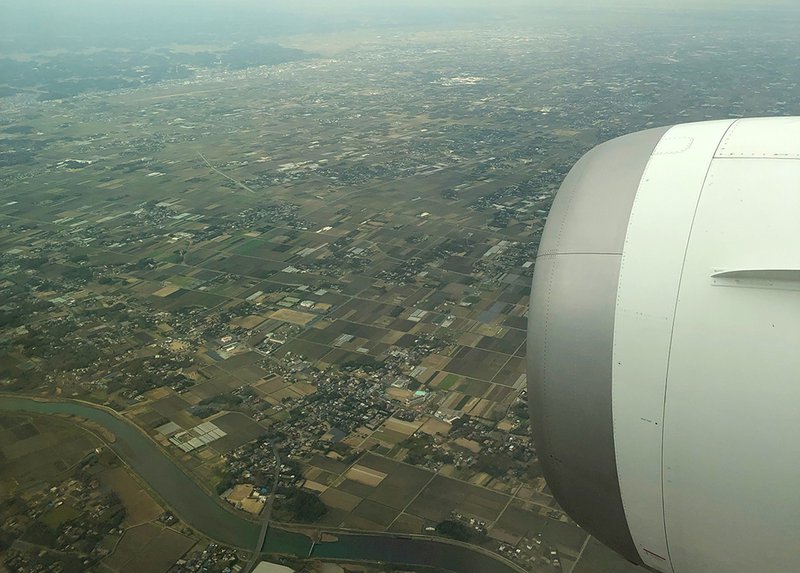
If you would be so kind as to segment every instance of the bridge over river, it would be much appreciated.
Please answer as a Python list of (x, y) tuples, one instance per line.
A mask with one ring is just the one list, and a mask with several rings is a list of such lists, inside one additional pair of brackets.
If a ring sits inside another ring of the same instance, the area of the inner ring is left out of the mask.
[[(61, 400), (55, 401), (0, 395), (0, 411), (71, 415), (92, 421), (115, 435), (117, 439), (109, 446), (188, 525), (212, 539), (231, 546), (251, 550), (259, 539), (261, 524), (237, 514), (216, 496), (205, 491), (155, 442), (138, 427), (109, 409), (83, 402)], [(432, 539), (427, 537), (377, 533), (356, 533), (333, 529), (323, 530), (335, 536), (338, 541), (313, 543), (311, 536), (270, 525), (263, 548), (263, 553), (280, 553), (324, 559), (389, 563), (433, 567), (458, 573), (524, 573), (524, 569), (490, 552), (463, 544)]]

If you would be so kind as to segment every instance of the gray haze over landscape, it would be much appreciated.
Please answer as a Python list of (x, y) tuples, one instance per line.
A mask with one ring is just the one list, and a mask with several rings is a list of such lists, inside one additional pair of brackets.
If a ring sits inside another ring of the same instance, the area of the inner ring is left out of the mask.
[(547, 22), (562, 25), (589, 21), (610, 26), (629, 24), (662, 27), (699, 17), (702, 25), (714, 26), (728, 22), (763, 22), (782, 27), (788, 15), (797, 15), (800, 7), (790, 0), (679, 0), (671, 2), (651, 2), (639, 0), (444, 0), (436, 1), (414, 0), (302, 0), (291, 2), (268, 0), (174, 0), (165, 2), (153, 0), (78, 0), (71, 2), (56, 0), (4, 0), (0, 6), (0, 53), (56, 48), (117, 47), (142, 47), (155, 43), (200, 43), (211, 40), (244, 41), (303, 33), (322, 33), (371, 28), (432, 28), (490, 22), (524, 24)]

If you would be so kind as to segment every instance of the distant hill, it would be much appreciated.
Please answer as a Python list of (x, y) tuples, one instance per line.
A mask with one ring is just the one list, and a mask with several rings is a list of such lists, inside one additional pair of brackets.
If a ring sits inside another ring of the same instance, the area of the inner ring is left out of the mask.
[(123, 50), (104, 50), (81, 53), (64, 52), (53, 55), (32, 55), (23, 60), (10, 57), (0, 58), (0, 77), (5, 85), (0, 90), (0, 98), (14, 95), (21, 92), (35, 92), (41, 100), (63, 99), (91, 91), (108, 91), (126, 88), (135, 88), (167, 80), (188, 79), (194, 76), (198, 68), (212, 68), (239, 70), (262, 65), (275, 65), (314, 57), (312, 53), (271, 43), (248, 42), (236, 44), (213, 51), (187, 52), (169, 49), (165, 47), (146, 52)]

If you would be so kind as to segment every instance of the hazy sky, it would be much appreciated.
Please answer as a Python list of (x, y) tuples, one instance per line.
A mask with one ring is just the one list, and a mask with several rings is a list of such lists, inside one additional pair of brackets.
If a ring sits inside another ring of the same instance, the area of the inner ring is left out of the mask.
[(798, 10), (798, 0), (465, 0), (0, 0), (0, 51), (6, 53), (52, 47), (62, 44), (71, 47), (82, 45), (138, 45), (174, 43), (201, 43), (215, 37), (231, 41), (308, 32), (321, 33), (346, 29), (395, 26), (440, 26), (468, 22), (491, 22), (493, 18), (513, 22), (549, 18), (565, 22), (571, 17), (598, 18), (612, 23), (634, 14), (641, 18), (651, 17), (656, 20), (656, 13), (686, 14), (701, 12), (722, 18), (753, 17), (784, 19), (785, 10)]

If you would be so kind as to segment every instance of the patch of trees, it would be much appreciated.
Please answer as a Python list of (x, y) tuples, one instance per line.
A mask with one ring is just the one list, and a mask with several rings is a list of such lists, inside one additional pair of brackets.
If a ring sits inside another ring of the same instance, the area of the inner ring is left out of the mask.
[(86, 316), (95, 317), (101, 317), (112, 318), (120, 320), (127, 320), (127, 311), (125, 305), (122, 303), (117, 303), (107, 307), (101, 307), (90, 309), (85, 311)]
[(7, 151), (0, 151), (0, 167), (8, 167), (33, 163), (36, 158), (35, 154), (26, 150), (11, 150)]
[(262, 444), (267, 443), (273, 440), (277, 442), (282, 442), (288, 439), (288, 437), (286, 433), (280, 430), (276, 430), (271, 427), (268, 430), (260, 434), (255, 440), (254, 444)]
[(384, 362), (377, 360), (371, 356), (365, 355), (346, 361), (341, 365), (341, 369), (351, 371), (360, 369), (366, 372), (370, 372), (378, 370), (384, 367)]
[(141, 393), (151, 389), (166, 386), (178, 390), (192, 386), (195, 382), (176, 370), (186, 367), (191, 359), (176, 360), (169, 356), (157, 357), (142, 357), (133, 359), (127, 362), (119, 368), (119, 375), (108, 380), (108, 392), (114, 392), (122, 388), (129, 388)]
[(75, 331), (75, 325), (69, 321), (56, 321), (48, 324), (46, 329), (32, 330), (16, 339), (15, 343), (23, 346), (28, 354), (35, 357), (47, 359), (45, 370), (60, 370), (65, 371), (87, 367), (101, 356), (101, 351), (90, 342), (70, 336)]
[(0, 311), (0, 328), (5, 327), (18, 327), (30, 322), (30, 316), (37, 312), (46, 310), (52, 306), (52, 303), (45, 301), (26, 302), (20, 304), (15, 308)]
[(97, 360), (101, 355), (100, 350), (92, 344), (86, 343), (76, 343), (70, 348), (64, 348), (54, 355), (48, 360), (48, 369), (67, 371), (87, 367)]
[(69, 335), (73, 333), (76, 328), (75, 324), (67, 319), (62, 321), (55, 321), (48, 323), (46, 329), (32, 329), (26, 334), (17, 339), (16, 343), (25, 347), (27, 352), (32, 355), (38, 357), (47, 357), (53, 354), (52, 343), (67, 339)]
[(340, 441), (332, 444), (331, 443), (330, 450), (338, 454), (343, 457), (350, 455), (354, 449), (346, 443)]
[(153, 269), (157, 267), (158, 265), (157, 261), (148, 257), (144, 257), (146, 258), (142, 258), (135, 263), (128, 266), (134, 270), (140, 270)]
[(216, 414), (219, 410), (213, 406), (207, 405), (201, 405), (197, 404), (199, 405), (193, 406), (188, 409), (189, 413), (199, 418), (204, 419)]
[(230, 477), (224, 477), (219, 481), (215, 487), (215, 490), (218, 495), (221, 495), (228, 490), (232, 488), (236, 483), (234, 479)]
[(493, 218), (489, 224), (490, 227), (501, 228), (506, 228), (511, 220), (511, 215), (508, 211), (502, 210), (495, 213)]
[(243, 398), (233, 393), (223, 393), (212, 397), (204, 399), (199, 402), (200, 406), (216, 405), (223, 406), (237, 406), (243, 402)]
[(54, 548), (57, 546), (57, 532), (40, 521), (33, 521), (23, 534), (21, 537), (22, 540), (35, 545)]
[(530, 433), (530, 425), (528, 419), (521, 420), (519, 425), (511, 430), (511, 434), (522, 436), (528, 436)]
[(11, 546), (17, 538), (17, 535), (12, 531), (0, 530), (0, 552), (4, 551), (11, 547)]
[(512, 408), (512, 412), (518, 417), (523, 420), (529, 420), (529, 411), (528, 406), (526, 402), (520, 401), (515, 404)]
[(82, 282), (90, 281), (94, 275), (94, 270), (89, 267), (72, 267), (64, 270), (62, 277), (67, 280), (72, 280)]
[[(18, 367), (18, 362), (13, 362), (6, 364), (0, 361), (0, 378), (8, 378), (8, 381), (4, 382), (3, 386), (3, 390), (8, 393), (23, 392), (28, 391), (41, 386), (47, 382), (45, 375), (42, 371), (34, 369), (28, 370), (23, 370)], [(4, 347), (0, 347), (0, 355), (7, 351)]]
[(430, 452), (430, 437), (425, 435), (411, 437), (402, 444), (409, 449), (404, 462), (413, 465), (422, 465), (427, 459), (428, 455)]
[(404, 462), (413, 465), (424, 465), (428, 460), (438, 463), (448, 464), (454, 461), (452, 454), (434, 446), (434, 439), (430, 436), (426, 434), (421, 434), (423, 435), (411, 437), (402, 444), (409, 449)]
[[(13, 516), (27, 514), (30, 510), (28, 505), (25, 501), (18, 497), (9, 497), (0, 503), (0, 521), (5, 522), (10, 521)], [(12, 527), (8, 529), (0, 528), (0, 553), (9, 548), (19, 536), (21, 532)]]
[(469, 542), (475, 537), (476, 532), (463, 522), (452, 520), (445, 520), (436, 525), (436, 532), (441, 535), (449, 538), (464, 542)]
[(326, 514), (328, 510), (324, 503), (314, 494), (301, 490), (294, 490), (286, 499), (281, 506), (290, 512), (293, 521), (305, 523), (311, 523), (316, 521)]
[(33, 269), (37, 269), (41, 267), (48, 262), (48, 258), (45, 256), (38, 256), (35, 257), (19, 259), (18, 263), (21, 268), (30, 270)]
[(451, 428), (450, 435), (455, 434), (457, 430), (459, 430), (466, 426), (468, 426), (471, 420), (470, 416), (467, 414), (465, 414), (459, 418), (455, 419), (451, 424)]
[(510, 455), (503, 453), (497, 453), (480, 456), (473, 466), (474, 469), (487, 473), (495, 477), (500, 477), (506, 474), (515, 464), (514, 460)]

